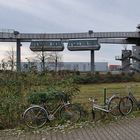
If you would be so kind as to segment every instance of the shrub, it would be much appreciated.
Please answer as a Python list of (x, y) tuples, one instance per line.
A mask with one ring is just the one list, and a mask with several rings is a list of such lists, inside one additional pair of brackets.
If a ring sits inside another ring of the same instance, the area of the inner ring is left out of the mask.
[(60, 100), (58, 99), (62, 98), (66, 101), (68, 100), (72, 100), (72, 97), (76, 95), (77, 93), (78, 95), (79, 89), (79, 88), (77, 84), (75, 84), (72, 78), (66, 78), (68, 79), (64, 79), (60, 81), (56, 81), (53, 85), (50, 85), (46, 88), (48, 89), (43, 91), (39, 90), (34, 92), (34, 91), (30, 93), (27, 95), (27, 99), (30, 104), (40, 104), (42, 102), (53, 100)]
[(83, 74), (76, 76), (78, 75), (74, 76), (74, 79), (75, 83), (79, 84), (83, 84), (98, 83), (104, 83), (119, 82), (139, 82), (140, 80), (140, 74), (130, 73), (124, 73), (124, 72), (120, 74), (113, 74), (110, 72), (106, 73), (108, 74), (103, 74), (101, 75), (100, 73), (96, 72), (94, 75), (90, 73), (89, 73), (85, 75), (81, 75)]
[(0, 97), (0, 119), (1, 129), (8, 128), (13, 128), (15, 127), (20, 123), (21, 119), (21, 115), (24, 109), (24, 105), (22, 101), (22, 99), (19, 93), (15, 92), (9, 92), (7, 89), (5, 92), (1, 92)]
[(57, 90), (62, 92), (67, 95), (70, 100), (73, 96), (74, 96), (78, 94), (80, 90), (79, 91), (79, 87), (75, 82), (72, 76), (68, 77), (66, 77), (66, 78), (60, 81), (56, 82), (54, 86), (56, 86), (51, 88), (55, 88)]
[(45, 101), (55, 100), (59, 100), (63, 94), (62, 92), (58, 91), (51, 89), (53, 90), (49, 90), (45, 92), (34, 92), (30, 93), (27, 95), (27, 99), (28, 103), (33, 104), (39, 104), (47, 102)]

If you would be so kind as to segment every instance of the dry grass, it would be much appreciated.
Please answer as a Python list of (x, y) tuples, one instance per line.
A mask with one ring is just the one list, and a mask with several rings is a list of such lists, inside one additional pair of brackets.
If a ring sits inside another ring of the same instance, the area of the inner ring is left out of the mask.
[(127, 95), (129, 90), (131, 90), (136, 98), (139, 99), (140, 99), (140, 83), (138, 82), (131, 82), (129, 83), (120, 83), (98, 84), (94, 84), (80, 85), (80, 93), (74, 98), (74, 102), (80, 103), (83, 104), (89, 103), (88, 102), (89, 97), (94, 97), (98, 98), (99, 102), (102, 103), (103, 103), (104, 97), (104, 88), (108, 89), (107, 90), (107, 97), (113, 96), (112, 95), (117, 93), (118, 94), (121, 96), (125, 96)]

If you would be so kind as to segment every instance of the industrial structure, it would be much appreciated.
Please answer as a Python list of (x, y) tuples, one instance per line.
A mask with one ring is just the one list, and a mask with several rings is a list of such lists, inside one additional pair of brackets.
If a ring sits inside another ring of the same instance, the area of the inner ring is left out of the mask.
[(122, 66), (120, 70), (124, 71), (125, 72), (133, 71), (140, 72), (140, 47), (138, 46), (132, 46), (132, 50), (128, 50), (126, 49), (122, 50), (122, 55), (120, 56), (116, 56), (115, 58), (116, 60), (120, 60), (122, 62)]
[[(98, 40), (98, 43), (96, 40), (96, 45), (102, 44), (102, 43), (117, 44), (131, 44), (135, 45), (135, 46), (134, 50), (136, 49), (136, 53), (135, 50), (134, 53), (135, 55), (133, 57), (137, 56), (140, 52), (139, 45), (140, 47), (140, 33), (139, 31), (131, 32), (93, 32), (91, 29), (90, 31), (82, 33), (52, 33), (54, 34), (46, 33), (41, 33), (43, 34), (35, 33), (21, 33), (17, 31), (9, 32), (10, 31), (6, 32), (7, 31), (0, 32), (0, 42), (16, 42), (16, 45), (17, 71), (20, 71), (21, 69), (21, 49), (20, 49), (22, 44), (20, 43), (24, 42), (43, 41), (65, 41), (69, 42), (71, 39), (84, 40), (90, 40), (88, 39)], [(93, 73), (94, 69), (94, 50), (95, 49), (91, 50), (91, 70)], [(137, 67), (139, 69), (140, 66), (139, 57), (136, 57), (139, 59), (133, 59), (135, 68)], [(140, 29), (140, 25), (138, 25), (137, 28)], [(53, 47), (53, 42), (51, 46), (50, 44), (50, 47)], [(95, 45), (93, 45), (93, 49), (95, 46)], [(88, 45), (84, 46), (87, 47), (88, 47)], [(57, 49), (57, 46), (56, 47)]]
[(130, 60), (132, 55), (132, 51), (130, 50), (124, 49), (126, 50), (122, 50), (122, 55), (120, 56), (116, 56), (115, 58), (116, 60), (120, 60), (122, 63), (122, 65), (120, 69), (121, 70), (125, 72), (131, 71), (130, 70), (131, 61)]

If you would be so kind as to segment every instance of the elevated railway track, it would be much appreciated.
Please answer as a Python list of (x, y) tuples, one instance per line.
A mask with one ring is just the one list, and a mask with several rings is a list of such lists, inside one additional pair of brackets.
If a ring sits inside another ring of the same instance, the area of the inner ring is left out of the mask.
[(69, 39), (90, 39), (94, 38), (98, 39), (99, 43), (116, 44), (135, 44), (138, 46), (140, 43), (140, 32), (136, 31), (137, 32), (95, 32), (91, 31), (91, 30), (87, 32), (77, 33), (20, 33), (17, 31), (12, 30), (14, 31), (10, 32), (2, 31), (0, 33), (0, 42), (16, 42), (17, 52), (16, 50), (17, 58), (17, 70), (20, 71), (21, 69), (21, 64), (20, 66), (21, 58), (21, 52), (20, 47), (22, 42), (30, 42), (36, 40), (40, 41), (44, 40), (61, 40), (68, 43)]

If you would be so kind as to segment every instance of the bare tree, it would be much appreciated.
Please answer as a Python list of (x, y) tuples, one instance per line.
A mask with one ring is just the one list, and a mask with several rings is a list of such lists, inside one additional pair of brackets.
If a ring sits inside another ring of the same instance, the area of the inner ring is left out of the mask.
[(6, 52), (6, 56), (7, 62), (10, 66), (12, 72), (14, 70), (16, 58), (15, 53), (14, 47), (10, 47), (12, 48)]
[(7, 68), (7, 61), (6, 63), (5, 59), (3, 59), (1, 60), (2, 70), (6, 70)]
[(62, 67), (62, 54), (61, 54), (57, 52), (53, 52), (51, 53), (50, 54), (48, 60), (49, 62), (54, 64), (55, 69), (54, 69), (56, 73), (58, 71), (59, 63)]
[(25, 58), (27, 61), (29, 63), (24, 65), (24, 69), (30, 71), (31, 72), (32, 71), (36, 71), (37, 69), (37, 61), (32, 57), (27, 57)]
[(34, 53), (37, 55), (35, 55), (36, 59), (39, 59), (37, 60), (41, 61), (41, 67), (42, 71), (45, 71), (46, 67), (46, 63), (49, 57), (50, 57), (50, 53), (43, 51), (39, 52)]

